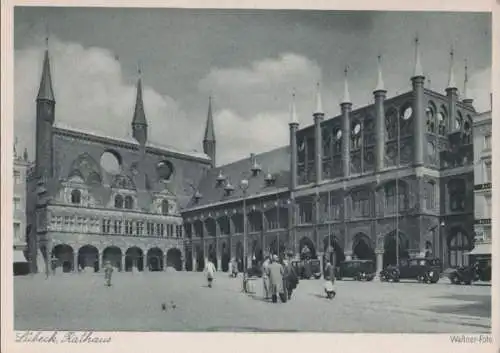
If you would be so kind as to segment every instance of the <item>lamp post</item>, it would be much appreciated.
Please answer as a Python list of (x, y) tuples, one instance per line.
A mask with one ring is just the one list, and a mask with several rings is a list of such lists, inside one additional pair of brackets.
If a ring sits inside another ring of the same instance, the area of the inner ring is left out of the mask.
[(247, 192), (249, 184), (248, 179), (242, 179), (239, 186), (243, 193), (243, 290), (246, 294), (247, 290), (247, 219), (246, 204)]

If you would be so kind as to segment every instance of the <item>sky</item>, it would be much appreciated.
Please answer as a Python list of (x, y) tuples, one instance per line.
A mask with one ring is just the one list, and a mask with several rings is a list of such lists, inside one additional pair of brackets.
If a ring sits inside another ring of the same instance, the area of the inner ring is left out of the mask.
[(459, 90), (463, 89), (464, 61), (468, 62), (469, 80), (468, 91), (478, 111), (490, 110), (491, 72), (491, 15), (486, 13), (292, 11), (181, 9), (59, 8), (16, 7), (14, 14), (15, 73), (14, 132), (18, 140), (17, 150), (27, 148), (30, 156), (34, 156), (35, 124), (35, 101), (40, 79), (45, 40), (48, 32), (54, 91), (56, 98), (56, 123), (109, 136), (122, 137), (130, 135), (138, 68), (142, 71), (145, 109), (151, 141), (186, 151), (201, 151), (208, 106), (208, 96), (212, 95), (217, 147), (217, 164), (221, 165), (287, 144), (291, 93), (295, 91), (300, 126), (313, 124), (316, 83), (320, 81), (323, 105), (327, 118), (340, 114), (339, 104), (343, 94), (344, 68), (349, 66), (349, 87), (354, 109), (371, 104), (377, 76), (377, 56), (381, 54), (383, 77), (389, 97), (409, 91), (414, 64), (414, 38), (418, 34), (427, 87), (444, 93), (448, 79), (451, 46), (455, 53), (455, 75)]

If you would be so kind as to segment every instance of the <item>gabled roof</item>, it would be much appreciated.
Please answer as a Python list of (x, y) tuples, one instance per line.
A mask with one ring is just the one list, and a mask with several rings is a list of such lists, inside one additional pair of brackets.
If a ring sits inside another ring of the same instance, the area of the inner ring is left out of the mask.
[[(215, 168), (209, 169), (198, 185), (198, 191), (202, 196), (197, 202), (193, 197), (188, 204), (184, 211), (191, 209), (202, 207), (207, 207), (217, 203), (243, 198), (243, 190), (239, 187), (241, 179), (247, 179), (249, 183), (247, 191), (247, 197), (274, 192), (289, 186), (290, 154), (289, 146), (285, 146), (264, 153), (258, 154), (253, 158), (249, 157), (232, 163)], [(230, 182), (234, 189), (228, 197), (225, 190), (226, 182), (218, 186), (217, 181), (219, 174), (223, 175), (226, 181)], [(252, 171), (253, 159), (260, 165), (261, 169), (257, 176), (253, 176)], [(265, 179), (267, 174), (271, 174), (274, 180), (274, 184), (267, 186)]]

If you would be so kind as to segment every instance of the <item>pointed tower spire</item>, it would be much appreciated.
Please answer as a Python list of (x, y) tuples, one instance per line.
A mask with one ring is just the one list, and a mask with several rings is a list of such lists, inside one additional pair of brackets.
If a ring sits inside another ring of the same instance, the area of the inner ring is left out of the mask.
[(290, 113), (290, 124), (298, 124), (298, 119), (296, 109), (295, 98), (296, 100), (295, 88), (292, 93), (292, 99)]
[(148, 126), (145, 113), (142, 92), (142, 74), (140, 66), (138, 68), (138, 75), (139, 77), (137, 83), (136, 100), (134, 113), (132, 123), (133, 136), (139, 143), (144, 144), (147, 140), (147, 130)]
[(213, 97), (209, 96), (209, 101), (207, 118), (205, 131), (204, 140), (205, 141), (215, 141), (215, 135), (213, 118), (212, 109), (212, 98)]
[(457, 87), (455, 80), (454, 69), (454, 51), (453, 46), (450, 51), (450, 60), (449, 77), (447, 89), (456, 89)]
[(375, 89), (375, 93), (377, 91), (385, 91), (383, 78), (382, 71), (381, 55), (379, 55), (378, 58), (378, 73), (377, 84)]
[(422, 68), (420, 54), (420, 50), (419, 46), (420, 46), (418, 35), (415, 38), (415, 65), (414, 70), (413, 77), (424, 77), (423, 69)]
[(350, 104), (351, 102), (348, 84), (348, 66), (346, 66), (344, 70), (344, 90), (343, 99), (341, 103), (342, 104), (348, 103)]
[(468, 68), (467, 59), (465, 59), (465, 69), (464, 80), (463, 99), (463, 103), (472, 107), (473, 99), (468, 96)]
[(317, 86), (316, 95), (316, 106), (315, 111), (313, 115), (322, 115), (324, 114), (322, 106), (321, 92), (320, 83), (318, 82), (316, 86)]
[(43, 65), (42, 70), (42, 74), (38, 93), (37, 100), (45, 100), (55, 102), (55, 99), (53, 91), (51, 74), (50, 65), (49, 51), (48, 46), (48, 35), (45, 40), (46, 44), (46, 49), (45, 49)]

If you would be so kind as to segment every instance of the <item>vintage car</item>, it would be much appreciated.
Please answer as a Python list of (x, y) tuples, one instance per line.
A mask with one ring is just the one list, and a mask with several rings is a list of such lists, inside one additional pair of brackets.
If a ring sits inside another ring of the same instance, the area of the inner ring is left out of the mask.
[(321, 265), (320, 260), (314, 259), (309, 259), (307, 260), (292, 260), (292, 264), (295, 268), (297, 272), (299, 279), (309, 279), (313, 277), (316, 279), (321, 279)]
[(486, 260), (487, 261), (478, 261), (471, 265), (458, 267), (448, 274), (448, 277), (453, 284), (464, 284), (469, 285), (473, 282), (478, 281), (491, 281), (491, 262)]
[(369, 281), (373, 280), (376, 274), (375, 263), (371, 260), (347, 260), (340, 263), (340, 265), (336, 267), (336, 274), (335, 272), (336, 279), (340, 280), (344, 278), (351, 278), (355, 280), (361, 280)]
[(247, 269), (247, 273), (248, 277), (252, 278), (255, 277), (262, 277), (262, 266), (257, 265), (253, 265)]
[(428, 258), (420, 257), (422, 258), (401, 259), (398, 266), (394, 265), (390, 265), (380, 272), (380, 277), (381, 281), (389, 281), (398, 282), (402, 279), (415, 279), (420, 282), (427, 283), (436, 283), (439, 281), (441, 270), (441, 261), (436, 258)]

